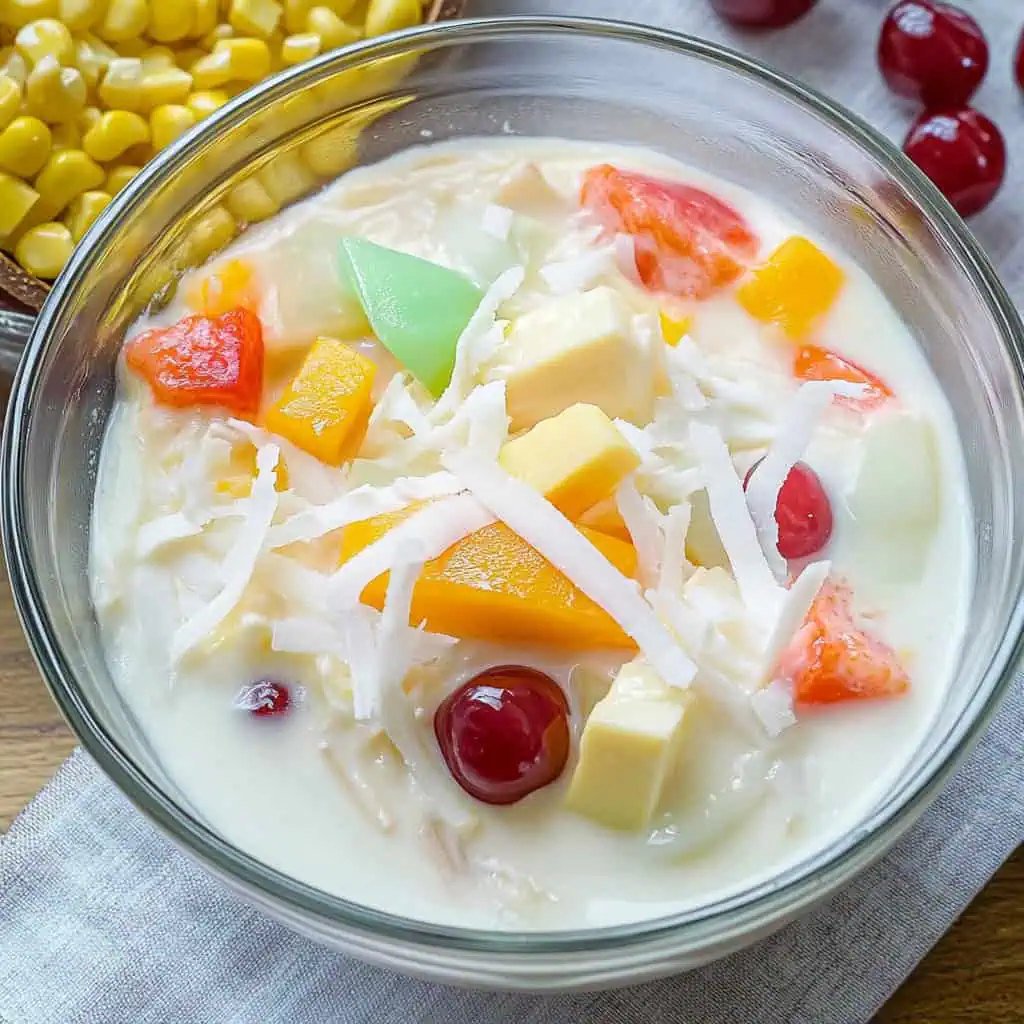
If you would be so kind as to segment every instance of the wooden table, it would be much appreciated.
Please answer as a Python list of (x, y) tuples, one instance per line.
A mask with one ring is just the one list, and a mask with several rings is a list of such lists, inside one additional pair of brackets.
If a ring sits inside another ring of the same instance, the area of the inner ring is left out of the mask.
[[(877, 1018), (875, 1024), (1019, 1024), (1024, 1021), (1024, 849), (1005, 866)], [(5, 574), (0, 574), (0, 828), (2, 832), (72, 750), (75, 742), (50, 699), (32, 661), (15, 614)], [(6, 384), (0, 383), (0, 411), (6, 404)]]

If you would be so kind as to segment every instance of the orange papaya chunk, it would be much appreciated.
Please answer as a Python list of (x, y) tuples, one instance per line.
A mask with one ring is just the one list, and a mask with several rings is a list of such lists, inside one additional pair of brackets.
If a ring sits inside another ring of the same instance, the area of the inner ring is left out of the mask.
[(886, 382), (860, 365), (829, 350), (813, 345), (805, 345), (799, 349), (794, 359), (794, 373), (800, 380), (839, 380), (864, 385), (865, 391), (861, 397), (836, 396), (836, 402), (861, 412), (869, 411), (881, 405), (894, 396)]
[[(563, 648), (633, 648), (635, 644), (606, 613), (504, 523), (496, 522), (463, 538), (437, 558), (426, 563), (413, 591), (409, 624), (425, 623), (428, 630), (462, 638), (541, 644)], [(342, 563), (373, 543), (409, 514), (408, 510), (356, 522), (345, 528), (342, 545)], [(636, 570), (636, 553), (629, 543), (586, 529), (580, 530), (617, 569), (630, 577)], [(366, 585), (360, 600), (379, 609), (383, 608), (389, 575), (385, 573)]]
[(792, 236), (778, 246), (761, 266), (755, 268), (738, 289), (737, 298), (741, 306), (753, 317), (762, 322), (778, 324), (791, 338), (802, 338), (813, 324), (831, 308), (844, 283), (844, 273), (833, 260), (809, 240), (801, 236)]
[(856, 624), (851, 607), (851, 591), (845, 584), (828, 580), (824, 585), (813, 603), (804, 623), (780, 659), (779, 674), (793, 683), (796, 705), (818, 705), (857, 700), (899, 696), (909, 689), (909, 679), (894, 650)]
[(375, 364), (349, 345), (334, 338), (320, 337), (315, 341), (298, 372), (279, 399), (266, 411), (265, 424), (267, 429), (285, 438), (329, 465), (336, 466), (346, 459), (355, 455), (365, 433), (372, 407), (371, 393), (376, 370)]

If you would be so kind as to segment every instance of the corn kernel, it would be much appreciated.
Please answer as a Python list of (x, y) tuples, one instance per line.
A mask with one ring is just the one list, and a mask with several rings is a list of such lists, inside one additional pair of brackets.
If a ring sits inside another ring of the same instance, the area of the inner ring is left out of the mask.
[(14, 80), (23, 88), (27, 80), (28, 66), (23, 57), (13, 46), (9, 46), (0, 51), (0, 73)]
[(159, 151), (174, 141), (196, 123), (197, 119), (196, 114), (187, 106), (176, 104), (159, 105), (150, 115), (150, 128), (153, 147)]
[(100, 20), (103, 10), (103, 0), (58, 0), (58, 18), (72, 33), (79, 33), (87, 30)]
[(148, 142), (150, 138), (149, 126), (144, 118), (137, 113), (124, 110), (112, 110), (103, 113), (97, 122), (83, 137), (82, 147), (88, 155), (98, 162), (108, 162), (116, 159), (133, 146)]
[(15, 247), (15, 257), (24, 269), (38, 277), (51, 280), (57, 277), (71, 255), (74, 245), (70, 231), (63, 223), (47, 222), (31, 228), (22, 235)]
[(215, 206), (204, 215), (193, 227), (189, 234), (185, 247), (185, 263), (196, 265), (203, 263), (215, 252), (229, 244), (237, 234), (238, 228), (236, 221), (229, 211), (221, 206)]
[(151, 111), (162, 105), (184, 103), (192, 89), (193, 79), (189, 73), (176, 67), (171, 68), (144, 73), (141, 86), (140, 109), (145, 112)]
[(300, 148), (302, 159), (314, 172), (324, 178), (334, 178), (355, 164), (358, 151), (359, 130), (355, 125), (345, 124), (327, 131), (303, 144)]
[(282, 15), (282, 6), (275, 0), (230, 0), (229, 21), (236, 32), (244, 36), (255, 36), (267, 40), (275, 31)]
[(192, 110), (198, 120), (203, 119), (228, 102), (229, 97), (221, 90), (201, 90), (191, 94), (186, 101), (186, 105)]
[(175, 63), (178, 68), (187, 71), (205, 52), (197, 46), (193, 47), (189, 46), (178, 49), (175, 53)]
[(50, 153), (52, 140), (51, 132), (48, 126), (40, 119), (30, 116), (21, 116), (14, 119), (0, 135), (0, 169), (25, 178), (35, 175), (44, 165)]
[(170, 69), (176, 67), (176, 53), (167, 46), (157, 45), (147, 47), (138, 55), (142, 65), (143, 74)]
[(309, 193), (319, 184), (319, 180), (300, 160), (298, 154), (293, 151), (285, 151), (275, 157), (259, 171), (258, 178), (271, 199), (280, 206), (285, 206), (300, 197)]
[(79, 116), (76, 122), (76, 126), (82, 135), (95, 125), (103, 112), (98, 107), (92, 106), (87, 106)]
[(420, 0), (370, 0), (365, 23), (365, 34), (370, 37), (418, 25), (422, 20), (422, 8)]
[(286, 32), (293, 34), (303, 33), (306, 29), (306, 21), (309, 11), (314, 4), (314, 0), (284, 0), (284, 23)]
[(20, 84), (13, 78), (0, 74), (0, 129), (6, 128), (18, 113), (22, 100), (22, 89)]
[(5, 26), (16, 29), (20, 28), (33, 21), (43, 18), (56, 18), (58, 13), (58, 0), (8, 0), (2, 7), (3, 13), (2, 20)]
[(15, 38), (15, 45), (30, 66), (34, 66), (44, 57), (51, 55), (63, 66), (74, 64), (75, 54), (74, 43), (70, 32), (66, 26), (56, 19), (43, 18), (30, 23), (19, 30)]
[(193, 10), (190, 0), (157, 0), (151, 4), (147, 32), (150, 38), (158, 42), (174, 42), (182, 40), (190, 33), (193, 23)]
[(0, 237), (9, 235), (16, 229), (39, 199), (38, 193), (18, 178), (0, 171)]
[(200, 39), (200, 45), (203, 49), (208, 51), (213, 49), (219, 40), (233, 38), (236, 34), (234, 29), (230, 24), (222, 23), (217, 25), (208, 33)]
[(115, 195), (128, 184), (131, 179), (142, 169), (138, 165), (120, 164), (111, 169), (108, 173), (103, 188), (105, 192), (111, 195)]
[(133, 111), (138, 111), (142, 104), (142, 88), (143, 76), (141, 59), (119, 57), (111, 60), (98, 89), (99, 98), (107, 108)]
[(192, 65), (190, 72), (194, 86), (199, 90), (204, 91), (217, 88), (224, 85), (231, 80), (230, 56), (227, 52), (215, 52), (202, 56)]
[(63, 220), (70, 231), (73, 242), (78, 243), (101, 213), (112, 200), (112, 196), (105, 191), (91, 190), (78, 195), (70, 204)]
[(213, 55), (227, 54), (230, 80), (255, 83), (270, 73), (270, 51), (267, 43), (260, 39), (244, 38), (236, 38), (217, 42)]
[[(109, 0), (106, 12), (96, 31), (100, 37), (110, 42), (126, 42), (140, 37), (146, 29), (150, 14), (146, 0)], [(158, 3), (164, 3), (168, 0), (157, 0)]]
[(281, 49), (281, 58), (284, 64), (293, 65), (301, 63), (318, 55), (320, 51), (321, 41), (319, 36), (311, 32), (301, 32), (286, 37), (283, 41)]
[(86, 191), (97, 188), (104, 182), (104, 171), (82, 150), (65, 150), (52, 153), (35, 179), (34, 186), (40, 197), (40, 209), (45, 211), (49, 217), (56, 216), (77, 196)]
[(69, 149), (80, 149), (82, 145), (82, 131), (77, 121), (55, 125), (51, 130), (51, 146), (53, 151), (57, 151)]
[(324, 5), (329, 7), (336, 14), (342, 18), (348, 18), (350, 14), (359, 14), (359, 8), (362, 8), (362, 18), (354, 17), (350, 20), (354, 22), (361, 20), (365, 20), (365, 14), (368, 4), (368, 0), (333, 0), (324, 0)]
[(193, 0), (193, 18), (190, 35), (199, 37), (204, 36), (216, 27), (218, 15), (218, 5), (217, 0)]
[(118, 57), (118, 53), (106, 43), (90, 33), (86, 33), (75, 40), (76, 57), (75, 62), (90, 90), (95, 90), (104, 74), (109, 66), (110, 62)]
[(361, 37), (359, 30), (348, 24), (336, 15), (330, 8), (323, 6), (316, 6), (311, 8), (307, 16), (306, 26), (307, 32), (314, 33), (320, 38), (323, 52), (352, 43)]
[(232, 188), (226, 198), (225, 203), (228, 209), (238, 220), (249, 223), (259, 222), (276, 214), (280, 208), (257, 179), (249, 178)]
[(47, 55), (38, 61), (28, 76), (25, 88), (26, 111), (52, 124), (73, 119), (85, 108), (87, 97), (87, 87), (81, 72), (76, 68), (62, 67), (53, 55)]

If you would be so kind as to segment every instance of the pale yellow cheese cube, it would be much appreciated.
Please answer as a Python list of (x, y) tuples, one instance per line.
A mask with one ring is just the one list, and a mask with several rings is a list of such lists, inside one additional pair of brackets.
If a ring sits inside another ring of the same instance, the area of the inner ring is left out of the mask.
[(639, 465), (640, 458), (605, 413), (596, 406), (578, 402), (556, 416), (541, 421), (524, 434), (506, 443), (500, 452), (499, 461), (509, 474), (522, 480), (541, 493), (569, 518), (574, 520), (615, 490), (622, 479)]
[(506, 380), (508, 411), (513, 431), (525, 429), (579, 402), (595, 404), (611, 418), (620, 417), (642, 425), (650, 421), (655, 389), (655, 360), (650, 344), (634, 333), (631, 314), (622, 297), (611, 288), (603, 286), (587, 292), (559, 297), (517, 319), (509, 333), (498, 375)]
[(664, 788), (679, 758), (688, 708), (692, 700), (691, 692), (667, 685), (644, 660), (636, 659), (621, 668), (608, 694), (592, 710), (581, 737), (579, 758), (566, 799), (566, 807), (608, 828), (635, 831), (647, 827), (658, 806)]

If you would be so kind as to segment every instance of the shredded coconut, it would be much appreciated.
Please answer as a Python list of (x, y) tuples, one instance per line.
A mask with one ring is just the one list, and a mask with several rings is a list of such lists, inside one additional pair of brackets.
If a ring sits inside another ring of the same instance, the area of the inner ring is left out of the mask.
[(600, 248), (582, 252), (562, 260), (550, 262), (541, 267), (539, 271), (540, 276), (553, 295), (566, 295), (588, 290), (608, 273), (617, 269), (615, 247), (605, 246)]
[(643, 588), (653, 586), (659, 575), (662, 562), (662, 516), (651, 500), (638, 492), (631, 474), (619, 484), (615, 496), (617, 508), (626, 526), (637, 552), (639, 578)]
[(830, 571), (830, 562), (820, 561), (807, 565), (786, 592), (775, 623), (765, 648), (762, 665), (762, 680), (769, 680), (781, 655), (804, 622), (813, 602)]

